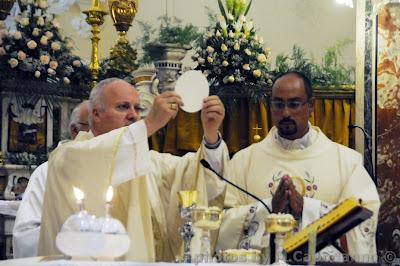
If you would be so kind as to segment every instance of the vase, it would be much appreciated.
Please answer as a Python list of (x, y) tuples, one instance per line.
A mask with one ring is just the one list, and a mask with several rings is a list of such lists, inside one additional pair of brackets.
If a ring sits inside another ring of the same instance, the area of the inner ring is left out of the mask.
[(159, 93), (166, 91), (173, 91), (175, 87), (176, 82), (180, 74), (182, 67), (181, 61), (185, 56), (187, 52), (191, 47), (187, 45), (174, 44), (168, 43), (150, 43), (146, 48), (153, 56), (154, 60), (154, 64), (158, 71), (159, 86), (158, 89)]

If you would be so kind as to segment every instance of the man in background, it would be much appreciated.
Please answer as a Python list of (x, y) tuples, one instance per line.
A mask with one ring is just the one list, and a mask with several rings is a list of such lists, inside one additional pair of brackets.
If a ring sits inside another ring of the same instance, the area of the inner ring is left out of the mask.
[[(43, 202), (48, 166), (48, 162), (45, 162), (37, 167), (30, 177), (29, 182), (24, 194), (20, 205), (17, 214), (13, 230), (13, 251), (14, 258), (31, 257), (37, 256)], [(80, 131), (88, 131), (88, 109), (89, 103), (88, 101), (84, 101), (74, 108), (71, 114), (69, 126), (69, 130), (73, 140)]]

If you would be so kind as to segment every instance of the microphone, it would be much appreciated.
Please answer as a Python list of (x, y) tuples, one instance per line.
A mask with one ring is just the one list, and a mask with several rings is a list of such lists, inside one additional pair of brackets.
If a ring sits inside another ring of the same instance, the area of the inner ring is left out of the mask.
[(370, 174), (373, 179), (376, 185), (375, 173), (374, 166), (372, 158), (372, 151), (370, 146), (371, 144), (370, 142), (372, 138), (366, 132), (363, 127), (356, 125), (354, 125), (350, 123), (348, 126), (348, 127), (350, 130), (355, 128), (359, 129), (363, 132), (364, 138), (367, 143), (366, 147), (367, 151), (368, 158), (367, 159), (371, 167), (371, 172)]
[(201, 159), (200, 162), (203, 166), (204, 167), (208, 169), (217, 175), (220, 179), (233, 186), (247, 195), (258, 201), (267, 209), (269, 213), (272, 213), (270, 209), (261, 199), (254, 195), (242, 188), (237, 185), (226, 179), (214, 170), (209, 163), (205, 159)]

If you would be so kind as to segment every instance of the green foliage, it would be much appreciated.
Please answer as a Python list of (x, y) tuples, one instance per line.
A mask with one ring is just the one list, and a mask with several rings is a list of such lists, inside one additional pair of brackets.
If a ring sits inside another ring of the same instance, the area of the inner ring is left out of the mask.
[(128, 43), (118, 43), (113, 49), (109, 57), (105, 59), (101, 62), (101, 70), (99, 76), (99, 80), (103, 80), (103, 79), (115, 77), (126, 80), (127, 82), (131, 82), (133, 77), (132, 76), (132, 72), (138, 68), (138, 65), (136, 61), (137, 57), (137, 53), (135, 49)]
[(138, 21), (139, 27), (144, 34), (137, 40), (136, 45), (138, 47), (143, 47), (143, 53), (142, 58), (138, 59), (140, 64), (149, 63), (153, 62), (157, 56), (154, 52), (149, 46), (153, 43), (166, 43), (183, 45), (189, 45), (198, 40), (203, 36), (199, 31), (197, 27), (191, 24), (183, 24), (182, 20), (175, 17), (169, 17), (165, 15), (158, 18), (160, 24), (157, 29), (157, 25), (153, 25), (148, 22)]
[(300, 71), (309, 77), (314, 85), (324, 87), (332, 86), (353, 85), (354, 83), (355, 68), (351, 66), (347, 66), (339, 62), (341, 57), (343, 49), (354, 42), (348, 39), (338, 42), (333, 46), (327, 48), (323, 57), (321, 64), (316, 63), (312, 57), (307, 56), (307, 54), (302, 48), (297, 45), (293, 45), (292, 56), (280, 54), (276, 56), (274, 75), (292, 70)]

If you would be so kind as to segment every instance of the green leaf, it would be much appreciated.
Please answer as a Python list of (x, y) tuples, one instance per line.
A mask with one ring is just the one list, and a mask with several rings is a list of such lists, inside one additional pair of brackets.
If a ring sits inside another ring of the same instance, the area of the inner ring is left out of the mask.
[(252, 0), (250, 0), (249, 4), (248, 4), (245, 12), (244, 15), (245, 17), (247, 15), (250, 9), (252, 2)]
[(218, 5), (221, 12), (221, 13), (225, 19), (225, 21), (229, 21), (227, 20), (227, 16), (223, 5), (221, 0), (218, 0)]

